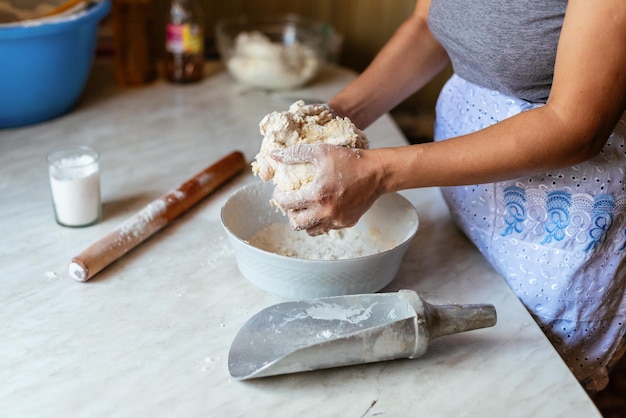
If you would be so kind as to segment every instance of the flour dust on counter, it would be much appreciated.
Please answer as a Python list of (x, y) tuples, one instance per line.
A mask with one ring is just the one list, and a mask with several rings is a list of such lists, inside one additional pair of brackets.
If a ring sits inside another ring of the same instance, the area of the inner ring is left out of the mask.
[(206, 266), (212, 269), (216, 268), (218, 265), (218, 263), (226, 257), (234, 254), (234, 250), (230, 244), (224, 236), (220, 236), (217, 238), (218, 242), (212, 244), (217, 248), (212, 248), (209, 253), (209, 256), (206, 261)]

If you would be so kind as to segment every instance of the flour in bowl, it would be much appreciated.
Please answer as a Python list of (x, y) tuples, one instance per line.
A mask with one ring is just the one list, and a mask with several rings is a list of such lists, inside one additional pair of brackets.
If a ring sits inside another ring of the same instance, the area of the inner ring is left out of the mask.
[(385, 251), (394, 247), (396, 243), (384, 240), (378, 231), (371, 231), (367, 234), (355, 228), (350, 228), (339, 230), (332, 230), (325, 234), (313, 237), (302, 231), (295, 231), (287, 224), (273, 223), (258, 232), (250, 238), (249, 243), (257, 248), (284, 256), (309, 260), (332, 260), (349, 259), (371, 255)]

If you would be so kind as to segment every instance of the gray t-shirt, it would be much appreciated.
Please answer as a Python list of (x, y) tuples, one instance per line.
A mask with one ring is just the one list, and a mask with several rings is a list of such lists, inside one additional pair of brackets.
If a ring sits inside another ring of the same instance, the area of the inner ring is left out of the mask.
[(568, 0), (432, 0), (429, 18), (429, 27), (433, 34), (448, 52), (455, 73), (472, 83), (535, 103), (545, 103), (548, 97), (552, 82), (557, 45)]

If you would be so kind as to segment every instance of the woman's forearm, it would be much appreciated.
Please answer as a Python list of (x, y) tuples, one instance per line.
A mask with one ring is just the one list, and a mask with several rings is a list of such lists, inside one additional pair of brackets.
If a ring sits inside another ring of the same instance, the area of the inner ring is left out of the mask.
[(374, 151), (373, 157), (385, 172), (383, 188), (389, 191), (422, 186), (440, 186), (487, 183), (550, 171), (574, 165), (592, 158), (599, 153), (626, 108), (626, 11), (622, 0), (608, 0), (597, 5), (581, 0), (573, 0), (569, 2), (557, 54), (553, 86), (547, 103), (543, 106), (519, 114), (478, 132), (436, 143), (412, 146), (408, 149)]
[(556, 138), (564, 138), (567, 132), (565, 128), (559, 128), (560, 124), (555, 122), (557, 118), (549, 109), (539, 108), (523, 113), (478, 132), (438, 142), (415, 145), (404, 147), (370, 150), (372, 160), (383, 173), (383, 193), (413, 188), (435, 186), (451, 186), (488, 183), (530, 175), (575, 164), (589, 157), (566, 141), (557, 141)]
[(378, 118), (425, 85), (444, 69), (449, 62), (446, 52), (431, 34), (427, 24), (428, 1), (419, 1), (413, 15), (406, 21), (401, 26), (364, 72), (328, 103), (338, 115), (349, 117), (359, 128), (364, 129)]

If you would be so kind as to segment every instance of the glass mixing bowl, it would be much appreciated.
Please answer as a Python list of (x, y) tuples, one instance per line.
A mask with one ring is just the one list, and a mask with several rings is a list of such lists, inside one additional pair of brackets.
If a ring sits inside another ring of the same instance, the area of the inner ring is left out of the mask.
[(289, 14), (274, 16), (239, 16), (218, 21), (215, 29), (218, 52), (229, 72), (238, 82), (248, 86), (271, 90), (281, 90), (299, 87), (310, 82), (328, 60), (329, 54), (336, 53), (340, 36), (329, 26), (298, 15)]

